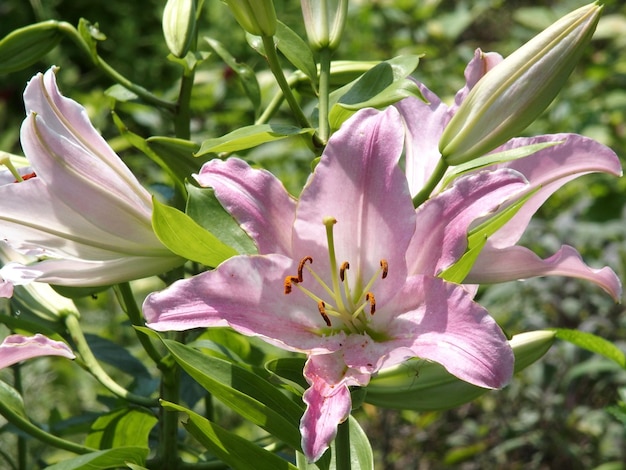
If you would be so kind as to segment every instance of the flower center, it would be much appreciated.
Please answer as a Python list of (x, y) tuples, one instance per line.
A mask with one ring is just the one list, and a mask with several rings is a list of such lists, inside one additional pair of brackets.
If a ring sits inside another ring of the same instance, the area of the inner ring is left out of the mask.
[[(299, 261), (297, 275), (286, 276), (284, 284), (284, 294), (290, 294), (294, 286), (310, 298), (316, 302), (318, 311), (327, 327), (333, 327), (333, 322), (339, 321), (341, 325), (353, 333), (365, 332), (370, 317), (376, 313), (376, 300), (372, 289), (379, 276), (383, 279), (387, 278), (388, 264), (385, 259), (380, 260), (380, 267), (367, 283), (363, 286), (359, 279), (352, 286), (346, 272), (350, 267), (349, 261), (345, 261), (338, 265), (336, 258), (334, 246), (333, 227), (337, 221), (332, 217), (325, 217), (323, 221), (326, 228), (331, 275), (331, 285), (325, 282), (311, 267), (314, 259), (310, 256), (306, 256)], [(306, 270), (323, 289), (326, 294), (323, 298), (317, 295), (303, 285), (304, 281), (304, 270)]]

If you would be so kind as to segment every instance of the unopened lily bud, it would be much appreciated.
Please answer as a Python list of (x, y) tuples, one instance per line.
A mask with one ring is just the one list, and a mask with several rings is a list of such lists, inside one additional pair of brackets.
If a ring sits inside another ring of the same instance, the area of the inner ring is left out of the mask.
[(348, 0), (301, 0), (301, 5), (307, 36), (311, 47), (315, 50), (320, 50), (324, 48), (334, 50), (338, 47), (344, 28), (347, 14)]
[(272, 36), (276, 33), (277, 21), (276, 14), (272, 0), (225, 0), (234, 15), (236, 20), (245, 31), (253, 35), (260, 36)]
[(34, 63), (55, 47), (61, 39), (63, 34), (59, 29), (59, 22), (52, 20), (23, 27), (13, 31), (0, 40), (0, 73), (8, 73), (23, 69)]
[[(487, 392), (488, 389), (479, 387), (460, 380), (448, 372), (439, 364), (418, 359), (413, 359), (404, 363), (380, 372), (377, 376), (373, 377), (366, 389), (365, 402), (384, 407), (396, 409), (409, 409), (419, 411), (429, 411), (450, 409), (469, 402)], [(550, 348), (554, 341), (556, 332), (547, 330), (540, 330), (515, 335), (509, 342), (515, 357), (515, 372), (519, 372), (529, 366), (543, 356)]]
[(195, 0), (168, 0), (164, 9), (162, 21), (164, 36), (168, 48), (173, 55), (180, 58), (184, 57), (188, 51), (195, 33), (196, 13), (196, 4)]
[(572, 71), (583, 50), (591, 38), (598, 22), (602, 8), (596, 2), (569, 13), (532, 39), (483, 76), (463, 102), (445, 129), (439, 143), (439, 148), (445, 162), (450, 165), (458, 165), (481, 156), (496, 148), (521, 132), (543, 112), (555, 97)]

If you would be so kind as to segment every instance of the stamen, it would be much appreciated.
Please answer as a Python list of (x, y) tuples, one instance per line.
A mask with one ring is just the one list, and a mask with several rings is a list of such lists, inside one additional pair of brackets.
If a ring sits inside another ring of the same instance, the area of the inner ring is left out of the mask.
[(374, 295), (372, 292), (368, 292), (366, 295), (366, 300), (370, 302), (370, 314), (373, 316), (376, 310), (376, 303)]
[(284, 285), (284, 294), (290, 294), (292, 290), (292, 285), (293, 283), (298, 284), (300, 281), (298, 277), (296, 276), (288, 276), (285, 278)]
[(384, 279), (387, 277), (388, 271), (388, 263), (386, 259), (381, 259), (380, 261), (380, 265), (383, 271), (382, 274), (382, 279)]
[(344, 282), (345, 276), (345, 272), (350, 266), (348, 262), (346, 261), (344, 262), (343, 262), (340, 268), (339, 273), (341, 282)]
[(321, 300), (318, 304), (318, 309), (320, 314), (328, 327), (331, 327), (331, 322), (325, 310), (325, 303)]
[(303, 272), (304, 266), (308, 260), (312, 265), (313, 261), (313, 260), (311, 256), (305, 256), (300, 262), (298, 267), (297, 276), (298, 282), (303, 282)]
[(20, 180), (17, 179), (13, 182), (15, 183), (22, 182), (29, 179), (36, 177), (36, 173), (34, 172), (29, 173), (24, 175), (22, 175)]

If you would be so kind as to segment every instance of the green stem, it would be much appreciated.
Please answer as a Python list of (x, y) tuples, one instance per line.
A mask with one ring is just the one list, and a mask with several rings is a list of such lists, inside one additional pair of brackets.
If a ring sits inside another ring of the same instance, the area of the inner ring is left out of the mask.
[(76, 315), (70, 314), (64, 318), (65, 325), (73, 340), (85, 368), (106, 388), (114, 394), (128, 401), (142, 406), (151, 407), (158, 406), (158, 401), (153, 399), (135, 394), (122, 387), (109, 376), (100, 365), (88, 345), (81, 328)]
[[(270, 68), (289, 106), (292, 111), (299, 126), (303, 128), (311, 128), (312, 126), (304, 114), (295, 97), (286, 79), (280, 64), (272, 36), (261, 36), (265, 50), (267, 60)], [(313, 138), (315, 147), (319, 147), (323, 145), (318, 136), (314, 134)]]
[(98, 451), (96, 449), (86, 447), (58, 437), (43, 430), (31, 422), (21, 414), (16, 412), (0, 400), (0, 414), (15, 426), (26, 433), (44, 443), (77, 454), (85, 454)]
[(441, 180), (445, 174), (449, 166), (445, 162), (443, 159), (440, 159), (435, 169), (431, 175), (429, 179), (421, 190), (417, 193), (413, 199), (414, 207), (417, 207), (427, 200), (434, 189)]
[(336, 469), (339, 470), (351, 470), (350, 441), (350, 437), (349, 418), (339, 425), (337, 435), (335, 439)]
[[(144, 322), (139, 308), (137, 304), (129, 282), (125, 282), (115, 286), (115, 291), (122, 307), (133, 326), (144, 326)], [(151, 359), (158, 365), (162, 360), (162, 356), (157, 350), (148, 335), (139, 330), (135, 329), (138, 338), (142, 346)]]
[[(158, 456), (162, 462), (161, 468), (165, 470), (174, 469), (178, 468), (179, 463), (178, 454), (178, 440), (177, 436), (178, 428), (178, 412), (166, 410), (161, 407), (161, 413)], [(162, 364), (161, 396), (163, 400), (178, 403), (180, 399), (180, 367), (173, 361), (168, 365)]]
[(147, 103), (172, 111), (176, 111), (176, 104), (170, 101), (162, 99), (154, 95), (144, 88), (132, 82), (114, 69), (96, 54), (92, 52), (75, 27), (69, 23), (63, 21), (58, 23), (58, 29), (67, 34), (71, 40), (81, 48), (91, 59), (95, 66), (99, 68), (102, 72), (115, 82), (120, 84), (125, 88), (134, 93)]
[(191, 96), (194, 80), (195, 72), (195, 68), (190, 70), (185, 70), (181, 79), (181, 84), (175, 117), (174, 119), (175, 131), (176, 137), (188, 140), (190, 139), (190, 106)]
[[(18, 470), (27, 470), (27, 449), (26, 438), (22, 435), (17, 435), (18, 461)], [(21, 364), (17, 363), (12, 366), (13, 373), (14, 377), (14, 381), (13, 385), (16, 391), (22, 396), (23, 392), (21, 368)]]
[(320, 49), (320, 64), (319, 87), (319, 134), (320, 140), (325, 144), (328, 140), (330, 132), (328, 119), (329, 111), (330, 78), (330, 69), (332, 52), (328, 47)]

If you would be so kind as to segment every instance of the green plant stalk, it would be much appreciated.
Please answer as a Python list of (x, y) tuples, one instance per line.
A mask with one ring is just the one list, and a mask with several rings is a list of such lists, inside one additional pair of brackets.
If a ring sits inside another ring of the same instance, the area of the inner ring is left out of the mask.
[(46, 444), (50, 445), (54, 447), (78, 454), (85, 454), (98, 451), (97, 449), (89, 448), (61, 438), (47, 432), (35, 425), (23, 416), (15, 412), (0, 400), (0, 414), (6, 418), (10, 423), (31, 436)]
[[(17, 437), (18, 463), (17, 468), (20, 470), (27, 470), (27, 445), (25, 436), (19, 434)], [(16, 391), (22, 395), (23, 390), (22, 381), (21, 368), (21, 364), (17, 363), (12, 366), (14, 381), (13, 385)]]
[(328, 120), (329, 108), (330, 82), (330, 71), (332, 51), (327, 47), (325, 47), (320, 50), (320, 63), (319, 86), (319, 127), (318, 131), (320, 140), (325, 144), (327, 143), (330, 133)]
[[(299, 126), (303, 128), (310, 128), (312, 127), (295, 98), (282, 70), (273, 40), (273, 36), (261, 36), (267, 59), (270, 69), (274, 76), (289, 106), (292, 111)], [(313, 139), (315, 147), (322, 147), (323, 145), (318, 136), (314, 134)]]
[[(115, 291), (118, 296), (120, 304), (127, 315), (130, 321), (133, 326), (144, 326), (144, 322), (139, 308), (135, 300), (130, 284), (127, 282), (115, 285)], [(148, 335), (139, 330), (135, 329), (138, 338), (142, 346), (150, 358), (158, 365), (162, 361), (163, 357), (157, 350)]]
[(335, 448), (336, 470), (351, 470), (350, 441), (350, 436), (349, 419), (346, 419), (343, 423), (339, 424), (337, 435), (335, 439)]
[(188, 140), (190, 139), (190, 106), (191, 96), (194, 80), (195, 72), (195, 68), (189, 70), (185, 70), (181, 79), (181, 83), (178, 102), (174, 120), (175, 130), (176, 137)]
[(64, 323), (76, 346), (77, 351), (85, 369), (89, 371), (102, 385), (115, 395), (135, 404), (148, 407), (154, 407), (159, 405), (157, 400), (135, 394), (127, 390), (114, 381), (102, 368), (89, 347), (75, 314), (68, 314), (64, 319)]
[[(177, 433), (178, 431), (178, 412), (161, 409), (160, 429), (158, 455), (162, 463), (160, 467), (164, 470), (175, 469), (179, 466)], [(175, 403), (179, 403), (180, 397), (180, 367), (172, 360), (170, 365), (162, 367), (161, 394), (162, 399), (168, 401)]]
[(429, 197), (432, 192), (437, 185), (442, 179), (449, 166), (447, 164), (443, 159), (440, 159), (436, 167), (428, 180), (423, 188), (417, 193), (413, 199), (413, 203), (416, 208), (426, 201)]
[(101, 58), (97, 55), (94, 56), (79, 34), (75, 27), (69, 23), (62, 21), (58, 23), (59, 30), (63, 32), (89, 56), (96, 67), (97, 67), (106, 75), (115, 82), (120, 84), (125, 88), (134, 93), (147, 103), (172, 111), (176, 111), (176, 103), (159, 98), (144, 88), (134, 83), (119, 73)]

